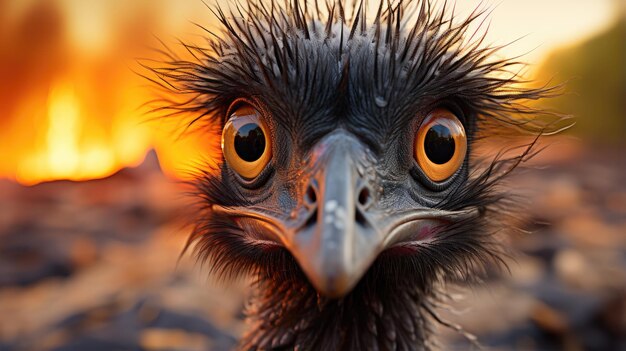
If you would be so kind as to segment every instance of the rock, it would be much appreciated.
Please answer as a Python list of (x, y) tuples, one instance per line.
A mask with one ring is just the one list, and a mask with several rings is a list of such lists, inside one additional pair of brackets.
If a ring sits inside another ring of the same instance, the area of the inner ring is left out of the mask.
[(590, 270), (589, 265), (585, 257), (576, 250), (569, 249), (567, 250), (563, 250), (558, 253), (554, 261), (555, 270), (560, 280), (561, 280), (566, 284), (573, 287), (582, 288), (591, 286), (590, 279), (594, 279), (593, 274), (595, 273)]
[(140, 336), (139, 345), (143, 349), (151, 351), (164, 350), (175, 350), (202, 351), (212, 349), (211, 340), (204, 335), (196, 333), (191, 333), (184, 330), (175, 330), (155, 328), (150, 328), (142, 331)]
[(530, 319), (542, 329), (550, 333), (558, 335), (565, 335), (569, 330), (568, 322), (565, 317), (561, 313), (542, 303), (537, 303), (532, 309)]
[(98, 250), (94, 243), (90, 240), (85, 238), (80, 238), (72, 243), (70, 251), (70, 258), (72, 265), (80, 269), (85, 267), (93, 263), (97, 260), (98, 256)]

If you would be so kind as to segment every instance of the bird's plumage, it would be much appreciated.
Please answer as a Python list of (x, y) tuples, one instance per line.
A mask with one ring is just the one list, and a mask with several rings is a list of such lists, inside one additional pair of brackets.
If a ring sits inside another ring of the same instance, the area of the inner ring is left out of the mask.
[[(494, 233), (499, 231), (498, 220), (506, 194), (497, 189), (501, 178), (533, 154), (531, 144), (512, 157), (498, 157), (486, 163), (474, 151), (475, 141), (508, 130), (523, 129), (536, 135), (559, 127), (535, 116), (541, 112), (526, 103), (555, 94), (555, 88), (531, 88), (524, 86), (516, 71), (520, 63), (494, 57), (498, 48), (486, 47), (480, 29), (485, 11), (477, 10), (460, 22), (445, 9), (436, 11), (429, 1), (379, 1), (371, 14), (365, 1), (355, 1), (349, 7), (340, 1), (257, 1), (235, 2), (228, 11), (218, 7), (212, 9), (223, 27), (220, 32), (207, 31), (209, 44), (205, 47), (184, 44), (192, 58), (185, 61), (171, 52), (163, 66), (151, 67), (161, 85), (178, 94), (158, 109), (171, 116), (192, 113), (192, 125), (224, 127), (234, 101), (245, 101), (262, 111), (274, 145), (272, 162), (255, 180), (240, 179), (224, 161), (198, 172), (196, 187), (202, 206), (190, 241), (202, 261), (209, 260), (213, 271), (223, 276), (254, 275), (257, 293), (246, 310), (251, 328), (242, 341), (243, 349), (400, 349), (431, 348), (430, 324), (438, 320), (436, 308), (442, 284), (449, 280), (474, 281), (486, 267), (500, 265), (501, 249)], [(347, 295), (340, 298), (325, 297), (310, 283), (312, 267), (303, 272), (302, 259), (295, 260), (292, 247), (270, 237), (280, 236), (275, 224), (269, 231), (267, 223), (288, 223), (303, 213), (306, 182), (324, 172), (325, 159), (350, 154), (358, 180), (370, 185), (367, 195), (373, 199), (372, 216), (358, 204), (355, 221), (366, 227), (395, 212), (426, 209), (440, 216), (435, 235), (424, 240), (408, 240), (384, 247)], [(453, 111), (466, 128), (469, 154), (456, 174), (443, 182), (432, 182), (411, 158), (415, 132), (428, 112), (440, 106)], [(329, 154), (336, 143), (348, 143), (345, 149)], [(244, 215), (234, 210), (243, 208), (255, 213)]]

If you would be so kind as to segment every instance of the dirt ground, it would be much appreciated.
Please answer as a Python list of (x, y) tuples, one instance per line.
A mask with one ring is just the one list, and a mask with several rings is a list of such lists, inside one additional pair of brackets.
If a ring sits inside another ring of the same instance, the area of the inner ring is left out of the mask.
[[(244, 327), (241, 312), (247, 292), (245, 281), (223, 284), (214, 280), (188, 256), (178, 258), (189, 230), (183, 225), (190, 200), (184, 196), (185, 187), (162, 176), (155, 155), (151, 153), (141, 167), (124, 170), (107, 179), (76, 183), (61, 181), (26, 187), (7, 181), (0, 181), (0, 350), (231, 350)], [(510, 272), (494, 273), (483, 285), (467, 289), (456, 289), (464, 295), (445, 316), (473, 334), (489, 349), (508, 350), (626, 350), (626, 160), (624, 148), (560, 147), (550, 149), (533, 162), (534, 168), (518, 173), (509, 181), (516, 190), (523, 189), (528, 203), (521, 216), (522, 227), (530, 233), (509, 236), (507, 242), (514, 254), (509, 260)], [(471, 344), (457, 332), (441, 327), (442, 349), (467, 349)]]

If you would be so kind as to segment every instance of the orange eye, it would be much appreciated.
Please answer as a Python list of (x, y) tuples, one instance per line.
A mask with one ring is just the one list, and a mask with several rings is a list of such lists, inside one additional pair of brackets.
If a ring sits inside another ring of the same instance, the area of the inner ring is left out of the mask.
[(467, 139), (463, 125), (459, 119), (451, 112), (445, 109), (439, 108), (430, 113), (421, 124), (415, 140), (414, 156), (420, 167), (429, 179), (436, 182), (441, 182), (451, 177), (463, 164), (467, 150)]
[(235, 110), (230, 117), (223, 130), (222, 137), (222, 150), (226, 161), (231, 168), (244, 178), (248, 179), (252, 179), (259, 175), (271, 159), (271, 145), (268, 135), (266, 126), (261, 119), (261, 115), (255, 108), (248, 104), (244, 104)]

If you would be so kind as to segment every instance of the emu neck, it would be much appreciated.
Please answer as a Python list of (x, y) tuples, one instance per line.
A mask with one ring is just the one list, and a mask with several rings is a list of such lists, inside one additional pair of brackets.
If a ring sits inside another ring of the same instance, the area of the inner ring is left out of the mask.
[(257, 292), (247, 307), (246, 313), (249, 330), (242, 340), (240, 347), (244, 350), (271, 349), (324, 350), (360, 350), (369, 349), (392, 350), (417, 350), (428, 349), (428, 336), (429, 322), (424, 316), (424, 295), (405, 287), (390, 287), (371, 289), (358, 285), (353, 292), (339, 300), (332, 300), (321, 297), (307, 282), (291, 282), (260, 281)]

